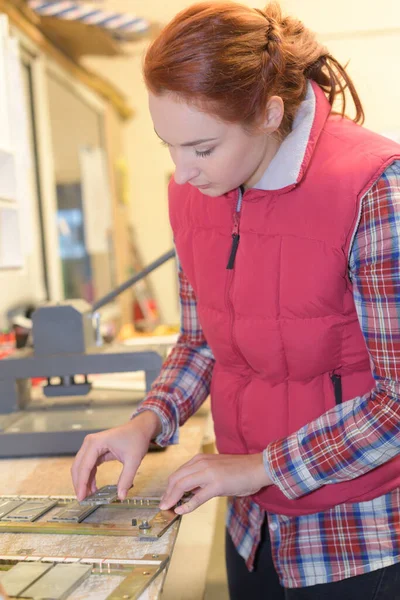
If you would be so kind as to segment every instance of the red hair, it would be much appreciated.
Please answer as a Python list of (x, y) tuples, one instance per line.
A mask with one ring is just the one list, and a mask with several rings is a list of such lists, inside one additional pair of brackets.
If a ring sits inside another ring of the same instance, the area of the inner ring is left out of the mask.
[(307, 79), (313, 80), (323, 89), (332, 105), (338, 95), (342, 100), (341, 115), (345, 115), (346, 104), (345, 89), (349, 90), (356, 108), (355, 121), (363, 123), (364, 117), (362, 105), (352, 81), (345, 69), (316, 39), (314, 34), (295, 18), (283, 17), (279, 5), (275, 2), (268, 4), (264, 11), (231, 2), (213, 2), (209, 1), (193, 5), (177, 14), (152, 43), (146, 54), (143, 70), (146, 87), (156, 95), (173, 93), (227, 122), (241, 123), (248, 128), (254, 127), (263, 116), (268, 99), (275, 94), (284, 100), (285, 112), (281, 128), (283, 136), (290, 132), (294, 116), (306, 93)]

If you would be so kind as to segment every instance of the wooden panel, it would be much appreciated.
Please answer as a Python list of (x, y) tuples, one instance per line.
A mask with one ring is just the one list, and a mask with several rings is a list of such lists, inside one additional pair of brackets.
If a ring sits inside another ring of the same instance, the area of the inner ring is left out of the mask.
[(107, 56), (117, 56), (123, 54), (118, 43), (106, 32), (99, 27), (91, 26), (85, 24), (78, 21), (70, 21), (47, 17), (41, 17), (40, 22), (40, 27), (44, 34), (57, 46), (61, 46), (73, 58), (78, 59), (82, 56), (86, 55)]
[[(123, 123), (113, 107), (109, 106), (106, 111), (105, 120), (106, 144), (109, 163), (109, 172), (112, 197), (113, 239), (115, 258), (115, 273), (118, 286), (132, 275), (132, 267), (129, 236), (130, 208), (126, 201), (121, 185), (121, 174), (118, 170), (118, 163), (124, 155), (122, 136)], [(118, 301), (121, 312), (121, 326), (132, 322), (132, 309), (134, 294), (133, 289), (129, 289), (119, 296)]]
[(122, 118), (127, 119), (131, 117), (133, 113), (124, 96), (110, 83), (77, 63), (62, 50), (56, 47), (39, 28), (40, 20), (19, 0), (0, 0), (0, 11), (8, 16), (11, 23), (36, 44), (38, 48), (52, 58), (78, 80), (82, 83), (86, 85), (112, 104)]

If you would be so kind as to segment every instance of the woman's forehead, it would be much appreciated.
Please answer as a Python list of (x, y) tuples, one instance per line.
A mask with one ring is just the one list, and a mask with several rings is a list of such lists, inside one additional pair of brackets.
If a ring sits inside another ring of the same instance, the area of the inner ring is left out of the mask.
[(219, 138), (227, 134), (230, 129), (239, 127), (237, 125), (224, 122), (213, 115), (172, 95), (156, 95), (149, 93), (149, 106), (155, 130), (158, 136), (163, 140), (170, 144), (177, 145), (187, 145), (194, 140), (212, 138)]

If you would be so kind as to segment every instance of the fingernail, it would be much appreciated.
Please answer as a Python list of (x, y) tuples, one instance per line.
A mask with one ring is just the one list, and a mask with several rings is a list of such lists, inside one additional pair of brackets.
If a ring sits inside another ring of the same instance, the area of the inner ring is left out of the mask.
[(161, 510), (165, 510), (167, 505), (163, 502), (160, 502), (159, 507)]

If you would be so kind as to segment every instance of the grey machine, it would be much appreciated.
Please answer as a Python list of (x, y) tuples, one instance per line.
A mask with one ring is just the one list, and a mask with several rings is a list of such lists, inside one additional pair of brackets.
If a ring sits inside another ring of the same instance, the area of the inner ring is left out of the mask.
[[(128, 420), (134, 409), (134, 404), (142, 399), (144, 392), (93, 390), (88, 375), (144, 371), (147, 392), (161, 370), (162, 356), (156, 349), (131, 350), (128, 346), (103, 343), (100, 333), (100, 316), (98, 310), (132, 285), (174, 256), (173, 249), (152, 263), (142, 271), (108, 294), (92, 306), (82, 300), (74, 300), (40, 306), (32, 315), (32, 328), (33, 348), (20, 349), (9, 357), (0, 361), (0, 457), (12, 457), (69, 454), (77, 453), (86, 435), (119, 425)], [(40, 377), (47, 378), (47, 383), (36, 396), (30, 380)]]

